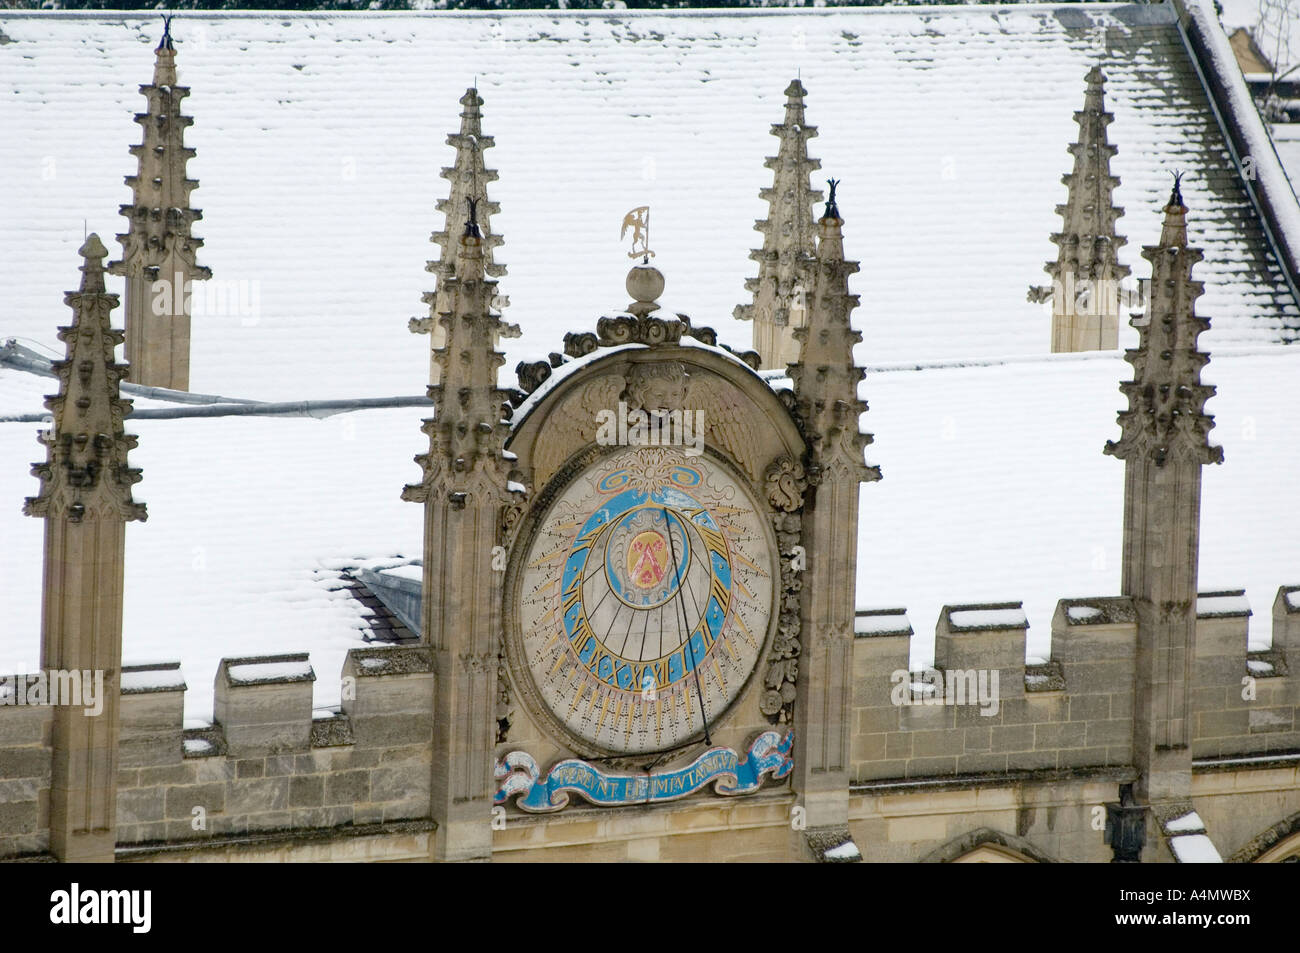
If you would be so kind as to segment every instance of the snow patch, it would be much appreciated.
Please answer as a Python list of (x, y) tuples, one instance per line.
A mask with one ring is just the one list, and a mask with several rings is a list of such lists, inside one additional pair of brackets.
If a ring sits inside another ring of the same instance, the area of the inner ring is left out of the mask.
[[(1195, 22), (1211, 54), (1207, 68), (1214, 70), (1229, 101), (1223, 105), (1230, 114), (1224, 120), (1239, 129), (1244, 143), (1246, 154), (1253, 162), (1257, 190), (1271, 204), (1285, 238), (1294, 256), (1300, 237), (1300, 207), (1254, 102), (1250, 95), (1227, 36), (1214, 11), (1204, 0), (1191, 0), (1187, 5), (1188, 16)], [(1292, 261), (1292, 270), (1300, 269), (1300, 261)]]
[(1221, 856), (1208, 836), (1204, 834), (1193, 834), (1174, 837), (1169, 839), (1169, 844), (1172, 851), (1180, 863), (1223, 863)]
[(1248, 599), (1244, 595), (1220, 596), (1198, 597), (1196, 609), (1198, 617), (1229, 616), (1236, 616), (1249, 615), (1251, 611)]
[(1100, 609), (1089, 606), (1071, 606), (1066, 609), (1067, 618), (1071, 621), (1078, 623), (1084, 623), (1096, 620), (1102, 617), (1105, 614)]
[(854, 632), (859, 635), (909, 634), (911, 630), (910, 622), (904, 613), (892, 614), (860, 615), (855, 617)]
[(177, 669), (122, 672), (119, 686), (123, 692), (133, 691), (137, 692), (152, 691), (183, 690), (186, 686), (182, 672)]
[(228, 675), (232, 684), (243, 684), (266, 681), (292, 681), (310, 678), (313, 673), (310, 661), (248, 663), (228, 667)]
[(1206, 829), (1197, 812), (1193, 811), (1165, 823), (1164, 827), (1167, 832), (1172, 834), (1202, 832)]
[(423, 570), (422, 565), (409, 564), (407, 565), (388, 568), (380, 571), (379, 575), (385, 575), (422, 582), (423, 578)]
[(861, 854), (855, 843), (850, 840), (838, 846), (825, 851), (824, 858), (832, 860), (850, 860), (860, 858)]
[(950, 613), (950, 622), (953, 627), (961, 628), (982, 629), (1020, 627), (1027, 627), (1028, 621), (1022, 608), (1006, 609), (957, 610)]

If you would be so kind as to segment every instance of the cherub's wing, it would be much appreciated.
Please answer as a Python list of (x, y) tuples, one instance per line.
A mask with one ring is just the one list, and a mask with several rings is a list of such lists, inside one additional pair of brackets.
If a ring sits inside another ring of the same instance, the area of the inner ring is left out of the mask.
[(766, 442), (754, 421), (755, 415), (752, 409), (745, 406), (744, 398), (729, 384), (710, 377), (692, 378), (689, 387), (688, 406), (704, 410), (705, 441), (723, 451), (734, 461), (740, 465), (751, 480), (758, 480), (765, 462), (757, 459), (758, 451)]
[(622, 375), (606, 374), (588, 383), (569, 396), (547, 421), (547, 434), (534, 446), (533, 471), (539, 481), (549, 479), (575, 451), (595, 443), (599, 423), (598, 414), (603, 410), (617, 413), (619, 398), (625, 385)]

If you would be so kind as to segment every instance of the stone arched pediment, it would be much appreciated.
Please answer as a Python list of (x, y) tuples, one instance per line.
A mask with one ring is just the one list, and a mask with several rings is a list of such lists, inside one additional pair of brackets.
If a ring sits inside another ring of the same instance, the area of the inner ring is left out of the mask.
[(921, 859), (921, 863), (1052, 863), (1057, 862), (1023, 838), (988, 828), (981, 828), (954, 839)]
[[(515, 410), (506, 450), (513, 454), (512, 478), (527, 487), (527, 497), (505, 511), (504, 539), (510, 555), (505, 577), (503, 680), (508, 701), (521, 700), (519, 736), (554, 745), (552, 756), (602, 757), (612, 764), (634, 767), (606, 737), (599, 743), (590, 736), (604, 728), (604, 707), (585, 735), (572, 731), (543, 698), (528, 667), (524, 638), (537, 627), (522, 616), (528, 574), (538, 563), (527, 558), (544, 523), (580, 475), (631, 448), (646, 448), (649, 460), (664, 447), (675, 458), (676, 442), (609, 441), (609, 415), (625, 421), (628, 411), (677, 411), (704, 440), (687, 442), (684, 460), (700, 457), (715, 474), (704, 481), (719, 500), (751, 552), (744, 561), (764, 582), (753, 581), (745, 590), (762, 609), (740, 625), (758, 660), (738, 672), (734, 698), (709, 716), (715, 744), (746, 745), (752, 735), (791, 720), (799, 651), (798, 574), (781, 556), (798, 544), (804, 495), (811, 480), (805, 469), (807, 447), (789, 393), (776, 393), (750, 360), (716, 345), (708, 328), (693, 328), (683, 319), (617, 317), (602, 319), (595, 334), (566, 335), (565, 355), (517, 367), (520, 387), (511, 395)], [(546, 531), (562, 535), (572, 529), (563, 519)], [(726, 691), (732, 684), (719, 669), (714, 684)], [(632, 725), (631, 705), (623, 717)]]
[(1231, 863), (1267, 863), (1300, 862), (1300, 811), (1267, 828), (1226, 859)]
[(682, 411), (702, 412), (705, 445), (730, 459), (758, 491), (762, 490), (766, 468), (782, 455), (798, 462), (803, 459), (805, 444), (793, 415), (772, 388), (743, 361), (713, 348), (680, 344), (649, 347), (634, 344), (599, 350), (582, 358), (578, 366), (565, 365), (562, 379), (550, 382), (523, 407), (506, 448), (518, 456), (517, 471), (534, 492), (545, 486), (571, 459), (597, 445), (601, 411), (617, 411), (621, 400), (628, 401), (629, 383), (645, 365), (676, 366), (686, 373)]

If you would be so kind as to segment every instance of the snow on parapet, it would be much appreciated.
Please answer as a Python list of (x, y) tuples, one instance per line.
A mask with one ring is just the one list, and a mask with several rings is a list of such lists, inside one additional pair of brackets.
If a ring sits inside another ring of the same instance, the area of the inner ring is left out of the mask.
[(1013, 603), (963, 606), (948, 606), (944, 608), (950, 631), (959, 632), (1027, 629), (1029, 624), (1021, 602)]
[[(1020, 603), (947, 605), (940, 614), (935, 635), (933, 667), (920, 672), (910, 669), (910, 638), (861, 637), (887, 634), (904, 615), (899, 609), (858, 610), (854, 646), (856, 732), (854, 737), (853, 784), (868, 786), (902, 779), (968, 776), (1023, 770), (1132, 769), (1134, 691), (1141, 606), (1128, 596), (1060, 599), (1053, 618), (1051, 658), (1025, 658), (1027, 624)], [(1216, 613), (1201, 616), (1197, 626), (1195, 688), (1192, 698), (1192, 754), (1201, 768), (1230, 765), (1252, 755), (1267, 756), (1300, 748), (1300, 713), (1285, 658), (1300, 645), (1300, 612), (1288, 608), (1287, 596), (1299, 586), (1279, 589), (1272, 649), (1252, 652), (1247, 640), (1244, 592), (1237, 591), (1202, 593)], [(1188, 858), (1211, 859), (1211, 847), (1189, 822), (1171, 833)], [(981, 727), (985, 713), (1001, 715), (1000, 727), (971, 746), (970, 728)]]
[(1300, 613), (1300, 586), (1282, 587), (1279, 593), (1281, 597), (1281, 603), (1287, 613)]
[(1066, 625), (1074, 626), (1110, 625), (1132, 623), (1137, 619), (1131, 600), (1123, 597), (1093, 597), (1061, 600), (1060, 609)]
[(241, 664), (230, 664), (230, 660), (223, 661), (223, 667), (231, 685), (245, 686), (308, 681), (315, 681), (315, 674), (305, 654), (298, 658), (270, 661), (241, 660)]
[(854, 629), (855, 637), (892, 636), (912, 636), (913, 630), (904, 608), (859, 609), (856, 612)]
[[(351, 649), (342, 667), (343, 699), (341, 710), (324, 711), (313, 707), (314, 670), (306, 653), (225, 659), (219, 665), (212, 724), (194, 725), (183, 718), (184, 681), (179, 662), (156, 662), (123, 666), (121, 722), (123, 767), (139, 767), (179, 763), (184, 759), (282, 754), (350, 744), (365, 747), (420, 743), (425, 728), (412, 733), (410, 718), (432, 705), (432, 664), (428, 649), (412, 646)], [(395, 685), (388, 676), (408, 676)]]
[(162, 692), (182, 692), (188, 689), (178, 661), (123, 666), (120, 681), (120, 690), (123, 695), (134, 694), (146, 694)]
[(1247, 617), (1253, 614), (1243, 589), (1226, 591), (1203, 593), (1198, 594), (1196, 610), (1198, 618)]

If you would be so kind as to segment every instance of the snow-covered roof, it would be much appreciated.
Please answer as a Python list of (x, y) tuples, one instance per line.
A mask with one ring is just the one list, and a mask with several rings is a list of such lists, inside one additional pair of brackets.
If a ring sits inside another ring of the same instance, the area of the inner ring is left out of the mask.
[[(399, 500), (401, 485), (419, 478), (412, 456), (428, 447), (418, 425), (426, 410), (408, 408), (360, 410), (324, 418), (272, 416), (127, 420), (141, 440), (130, 461), (144, 470), (134, 495), (149, 506), (149, 521), (128, 526), (124, 637), (125, 660), (179, 658), (187, 684), (187, 716), (211, 717), (211, 684), (221, 658), (309, 650), (317, 705), (336, 704), (342, 657), (369, 632), (364, 606), (339, 584), (339, 568), (383, 568), (421, 556), (421, 507)], [(1117, 437), (1115, 414), (1124, 403), (1116, 385), (1132, 370), (1114, 353), (1102, 359), (1067, 355), (973, 367), (933, 366), (923, 370), (869, 369), (863, 386), (870, 399), (871, 459), (884, 468), (884, 480), (862, 488), (858, 604), (905, 606), (914, 625), (913, 662), (919, 668), (932, 659), (933, 627), (944, 605), (1024, 600), (1030, 655), (1047, 656), (1051, 619), (1058, 599), (1119, 594), (1123, 465), (1100, 451), (1106, 439)], [(1300, 442), (1294, 440), (1293, 408), (1300, 405), (1300, 349), (1278, 347), (1215, 355), (1204, 376), (1220, 388), (1208, 407), (1218, 421), (1212, 436), (1225, 447), (1226, 462), (1204, 470), (1200, 574), (1203, 592), (1245, 587), (1249, 597), (1269, 604), (1279, 585), (1300, 582), (1300, 536), (1289, 500), (1291, 474), (1300, 471)], [(0, 423), (0, 539), (0, 672), (36, 668), (39, 646), (42, 522), (21, 516), (20, 501), (37, 490), (26, 463), (44, 457), (32, 423)], [(0, 393), (7, 405), (39, 410), (40, 395), (52, 390), (52, 380), (0, 367)], [(1254, 640), (1266, 642), (1270, 620), (1265, 612), (1250, 619)]]
[[(762, 186), (789, 75), (800, 69), (820, 135), (810, 148), (842, 185), (847, 253), (864, 264), (855, 280), (872, 456), (886, 478), (863, 488), (858, 604), (905, 605), (916, 626), (914, 664), (930, 659), (932, 626), (944, 605), (1023, 601), (1031, 654), (1044, 655), (1055, 600), (1119, 592), (1122, 464), (1103, 455), (1131, 368), (1115, 354), (1047, 356), (1048, 316), (1024, 297), (1049, 255), (1086, 70), (1099, 59), (1108, 73), (1126, 260), (1139, 278), (1150, 273), (1136, 250), (1157, 237), (1169, 166), (1182, 168), (1192, 239), (1205, 248), (1199, 309), (1215, 323), (1204, 337), (1225, 464), (1205, 470), (1201, 588), (1244, 588), (1257, 602), (1300, 577), (1300, 536), (1285, 495), (1300, 458), (1290, 410), (1300, 404), (1300, 349), (1270, 346), (1289, 297), (1229, 170), (1222, 140), (1174, 27), (1155, 6), (1065, 8), (1029, 6), (781, 13), (445, 15), (184, 15), (173, 26), (197, 155), (200, 257), (223, 280), (256, 282), (259, 314), (195, 320), (192, 383), (195, 391), (274, 401), (420, 394), (428, 372), (428, 340), (405, 330), (433, 279), (422, 269), (432, 247), (458, 97), (477, 74), (497, 181), (508, 319), (524, 328), (506, 363), (562, 349), (562, 336), (624, 306), (625, 255), (615, 231), (625, 209), (651, 203), (667, 313), (681, 309), (733, 347), (750, 347), (750, 328), (729, 318), (749, 274)], [(282, 414), (128, 420), (150, 521), (127, 527), (125, 660), (180, 658), (190, 717), (211, 717), (212, 683), (220, 658), (309, 651), (317, 706), (336, 704), (342, 656), (366, 633), (365, 609), (338, 580), (344, 567), (383, 569), (421, 555), (421, 509), (398, 496), (417, 477), (427, 405), (344, 410), (322, 419)], [(156, 15), (2, 15), (0, 21), (1, 126), (0, 231), (1, 335), (54, 347), (86, 220), (105, 235), (119, 229), (140, 83), (150, 79)], [(35, 667), (39, 648), (41, 522), (20, 516), (21, 499), (37, 490), (26, 463), (44, 457), (32, 422), (0, 423), (0, 673)], [(0, 418), (39, 413), (54, 381), (0, 365)], [(176, 406), (152, 396), (136, 408)]]
[[(1043, 285), (1058, 215), (1087, 69), (1100, 62), (1107, 74), (1125, 247), (1119, 255), (1138, 279), (1150, 273), (1139, 248), (1155, 239), (1172, 168), (1184, 170), (1192, 240), (1206, 250), (1204, 311), (1217, 319), (1207, 347), (1269, 341), (1300, 319), (1254, 217), (1167, 5), (1071, 4), (852, 10), (478, 14), (179, 14), (173, 26), (193, 148), (201, 258), (253, 313), (203, 317), (195, 321), (191, 384), (195, 390), (262, 399), (387, 395), (424, 380), (427, 340), (407, 333), (407, 318), (426, 313), (428, 235), (443, 224), (434, 204), (448, 189), (438, 172), (454, 155), (444, 137), (458, 126), (459, 96), (477, 78), (495, 182), (508, 320), (521, 326), (523, 338), (505, 341), (508, 365), (559, 349), (561, 336), (627, 304), (618, 227), (627, 208), (650, 204), (656, 262), (668, 277), (664, 305), (717, 329), (722, 342), (747, 349), (751, 329), (729, 318), (756, 266), (749, 258), (766, 186), (788, 79), (801, 73), (824, 173), (840, 179), (846, 253), (864, 264), (852, 285), (862, 297), (863, 361), (1040, 353), (1050, 340), (1047, 308), (1025, 300), (1029, 284)], [(144, 106), (136, 86), (149, 81), (160, 21), (151, 13), (41, 14), (0, 14), (0, 81), (12, 94), (1, 97), (0, 282), (7, 292), (0, 334), (53, 344), (57, 310), (86, 227), (107, 236), (121, 230), (138, 128), (130, 118)]]

